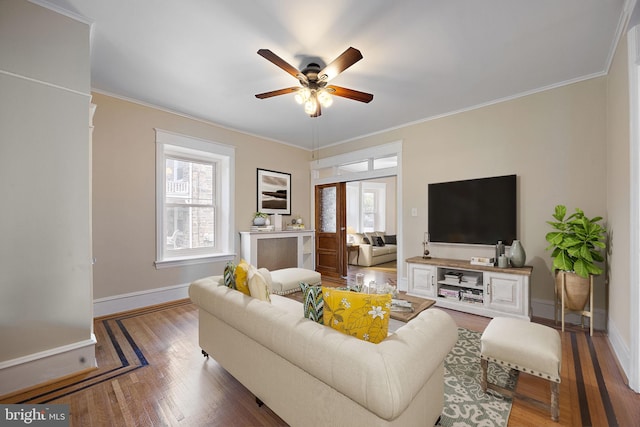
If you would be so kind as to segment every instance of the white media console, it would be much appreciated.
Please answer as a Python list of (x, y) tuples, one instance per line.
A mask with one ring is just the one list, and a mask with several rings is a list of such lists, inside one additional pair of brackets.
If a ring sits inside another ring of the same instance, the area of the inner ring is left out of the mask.
[(530, 299), (530, 278), (533, 268), (529, 266), (501, 268), (492, 266), (472, 265), (469, 261), (439, 258), (423, 258), (419, 256), (407, 259), (408, 267), (408, 287), (407, 294), (436, 300), (437, 306), (489, 317), (507, 316), (530, 320), (531, 316)]

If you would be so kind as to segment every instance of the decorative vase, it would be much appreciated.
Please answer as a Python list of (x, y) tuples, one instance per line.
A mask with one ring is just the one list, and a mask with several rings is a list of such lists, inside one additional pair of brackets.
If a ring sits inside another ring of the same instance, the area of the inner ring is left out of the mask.
[(561, 286), (563, 278), (564, 278), (565, 299), (564, 304), (566, 308), (572, 311), (583, 311), (590, 297), (590, 278), (584, 278), (572, 272), (562, 271), (556, 271), (556, 275), (555, 279), (556, 283), (556, 293), (561, 299)]
[(255, 217), (253, 221), (253, 224), (256, 226), (264, 226), (266, 222), (266, 218), (260, 217)]
[(510, 262), (513, 267), (523, 267), (525, 263), (526, 259), (526, 254), (524, 249), (522, 245), (519, 240), (513, 240), (510, 251)]

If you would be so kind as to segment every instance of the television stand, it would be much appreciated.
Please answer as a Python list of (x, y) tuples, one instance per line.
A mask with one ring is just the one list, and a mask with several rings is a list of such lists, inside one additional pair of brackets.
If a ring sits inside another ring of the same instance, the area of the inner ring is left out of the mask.
[(530, 278), (533, 268), (529, 266), (501, 268), (492, 266), (472, 265), (470, 261), (440, 258), (430, 258), (426, 259), (421, 256), (406, 259), (408, 266), (408, 286), (407, 295), (435, 299), (438, 306), (488, 317), (505, 316), (531, 320), (530, 295)]

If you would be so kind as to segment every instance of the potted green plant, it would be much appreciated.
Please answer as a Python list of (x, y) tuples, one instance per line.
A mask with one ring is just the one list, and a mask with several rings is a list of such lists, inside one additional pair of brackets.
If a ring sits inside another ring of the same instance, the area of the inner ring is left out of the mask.
[(254, 212), (253, 224), (257, 226), (264, 226), (269, 215), (265, 213), (259, 212)]
[(603, 262), (604, 258), (600, 252), (606, 248), (606, 229), (599, 223), (603, 217), (588, 218), (581, 209), (576, 208), (575, 212), (567, 216), (567, 208), (563, 205), (557, 205), (553, 215), (554, 221), (546, 221), (555, 230), (546, 234), (546, 239), (549, 244), (547, 250), (552, 249), (553, 268), (556, 272), (556, 293), (560, 288), (559, 284), (562, 278), (559, 273), (564, 274), (565, 286), (565, 304), (568, 309), (575, 311), (583, 311), (589, 296), (589, 276), (603, 274), (603, 269), (595, 262)]

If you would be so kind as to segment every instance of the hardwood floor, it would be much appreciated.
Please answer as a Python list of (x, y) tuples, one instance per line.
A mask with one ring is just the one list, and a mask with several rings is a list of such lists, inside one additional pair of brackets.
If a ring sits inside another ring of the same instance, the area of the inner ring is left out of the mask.
[[(253, 396), (211, 358), (203, 358), (198, 346), (197, 329), (198, 315), (196, 306), (186, 300), (95, 320), (95, 331), (98, 342), (96, 354), (100, 369), (0, 399), (0, 403), (66, 403), (70, 405), (71, 426), (280, 426), (286, 424), (267, 407), (258, 407)], [(592, 338), (577, 326), (562, 333), (563, 357), (559, 423), (551, 422), (548, 413), (515, 399), (508, 426), (628, 426), (637, 425), (640, 418), (640, 396), (628, 389), (612, 354), (605, 334), (596, 331)], [(539, 399), (549, 399), (549, 384), (543, 380), (522, 374), (517, 385), (520, 392)], [(445, 309), (461, 327), (481, 332), (491, 319)], [(382, 271), (367, 272), (376, 280), (387, 280)], [(356, 269), (349, 268), (348, 280), (355, 280)]]

